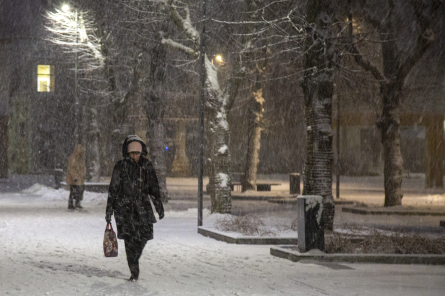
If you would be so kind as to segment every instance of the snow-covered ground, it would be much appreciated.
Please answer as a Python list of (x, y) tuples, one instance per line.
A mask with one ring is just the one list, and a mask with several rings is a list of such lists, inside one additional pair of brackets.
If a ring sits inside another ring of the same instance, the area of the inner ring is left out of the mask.
[[(196, 209), (181, 211), (167, 211), (164, 219), (155, 224), (155, 238), (147, 244), (141, 259), (141, 271), (139, 283), (130, 283), (125, 281), (129, 276), (123, 241), (119, 241), (119, 255), (116, 259), (103, 257), (102, 243), (105, 226), (104, 214), (106, 194), (84, 192), (84, 211), (71, 212), (66, 209), (68, 192), (64, 190), (55, 190), (37, 185), (19, 193), (0, 193), (0, 295), (209, 295), (432, 295), (442, 295), (445, 290), (445, 266), (358, 264), (321, 264), (314, 262), (296, 263), (270, 256), (270, 246), (232, 245), (201, 236), (197, 232), (197, 218)], [(217, 218), (204, 211), (204, 226), (212, 224)], [(282, 213), (276, 213), (278, 221)]]

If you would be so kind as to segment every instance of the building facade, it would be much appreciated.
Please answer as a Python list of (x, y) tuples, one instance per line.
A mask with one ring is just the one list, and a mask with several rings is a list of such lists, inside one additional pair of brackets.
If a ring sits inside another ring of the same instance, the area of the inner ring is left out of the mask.
[(3, 178), (16, 174), (52, 174), (55, 168), (62, 166), (66, 158), (71, 152), (74, 143), (72, 139), (73, 125), (72, 115), (74, 74), (73, 73), (73, 62), (59, 52), (51, 42), (47, 41), (48, 35), (45, 29), (45, 20), (43, 16), (46, 10), (52, 7), (51, 1), (41, 0), (19, 0), (15, 1), (1, 1), (0, 51), (2, 64), (0, 76), (2, 80), (0, 103), (1, 128), (0, 137), (7, 140), (3, 141), (0, 150), (0, 156), (2, 164), (1, 174)]

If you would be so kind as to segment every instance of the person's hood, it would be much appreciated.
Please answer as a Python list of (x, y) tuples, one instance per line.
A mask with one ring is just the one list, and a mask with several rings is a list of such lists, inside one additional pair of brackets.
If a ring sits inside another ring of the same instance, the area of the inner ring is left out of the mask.
[(124, 158), (128, 157), (128, 144), (135, 141), (139, 142), (142, 146), (142, 151), (141, 156), (145, 157), (146, 158), (148, 154), (148, 151), (146, 146), (142, 139), (139, 136), (135, 135), (128, 135), (123, 144), (122, 150), (122, 154)]
[(84, 152), (84, 151), (83, 147), (79, 144), (77, 144), (74, 149), (74, 150), (73, 154), (76, 155), (77, 155), (81, 156)]

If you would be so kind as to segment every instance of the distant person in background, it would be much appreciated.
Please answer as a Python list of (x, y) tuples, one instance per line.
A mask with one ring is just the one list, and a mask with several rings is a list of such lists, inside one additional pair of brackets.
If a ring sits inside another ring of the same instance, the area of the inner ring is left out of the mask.
[(125, 139), (122, 149), (122, 153), (123, 159), (117, 162), (114, 167), (110, 184), (106, 210), (106, 221), (111, 223), (111, 216), (114, 214), (116, 222), (117, 233), (118, 239), (124, 239), (127, 260), (131, 274), (129, 281), (137, 281), (139, 276), (139, 260), (145, 246), (148, 241), (153, 239), (153, 225), (156, 221), (150, 199), (153, 203), (156, 211), (159, 215), (159, 219), (164, 218), (164, 210), (160, 195), (158, 180), (153, 166), (150, 160), (146, 158), (148, 153), (146, 146), (142, 139), (136, 135), (130, 135)]
[[(82, 208), (81, 204), (81, 200), (83, 200), (84, 184), (86, 169), (84, 158), (84, 148), (79, 144), (75, 146), (74, 151), (70, 156), (68, 160), (68, 165), (67, 169), (66, 182), (70, 187), (70, 192), (68, 204), (68, 209)], [(73, 204), (73, 200), (75, 200), (75, 204)]]

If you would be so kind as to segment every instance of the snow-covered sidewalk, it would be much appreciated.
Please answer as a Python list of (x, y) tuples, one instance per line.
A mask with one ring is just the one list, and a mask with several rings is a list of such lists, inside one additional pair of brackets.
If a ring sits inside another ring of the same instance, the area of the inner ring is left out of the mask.
[[(155, 238), (147, 244), (141, 259), (141, 273), (139, 283), (129, 283), (124, 280), (129, 277), (123, 241), (119, 241), (119, 255), (116, 259), (103, 257), (102, 243), (105, 226), (104, 213), (106, 194), (85, 193), (85, 211), (71, 212), (66, 209), (68, 192), (40, 187), (35, 187), (25, 192), (0, 194), (0, 295), (197, 295), (404, 295), (442, 295), (445, 288), (445, 266), (355, 264), (320, 264), (307, 262), (297, 263), (270, 256), (270, 246), (232, 245), (204, 237), (197, 233), (196, 209), (178, 212), (168, 211), (165, 218), (155, 225)], [(214, 216), (205, 213), (204, 224), (214, 221)]]

